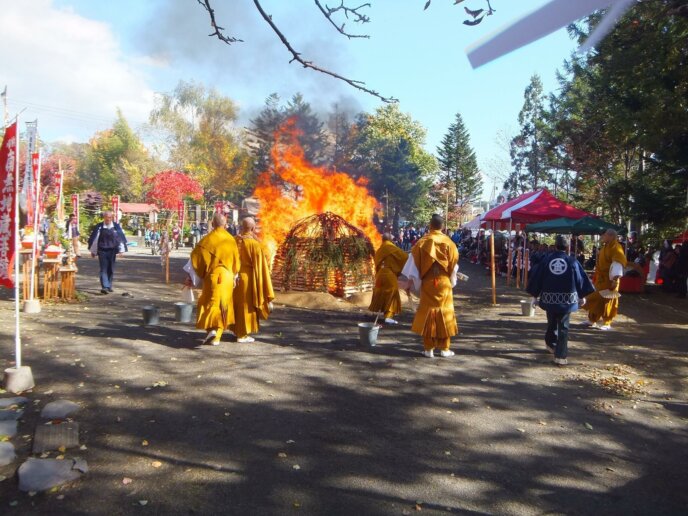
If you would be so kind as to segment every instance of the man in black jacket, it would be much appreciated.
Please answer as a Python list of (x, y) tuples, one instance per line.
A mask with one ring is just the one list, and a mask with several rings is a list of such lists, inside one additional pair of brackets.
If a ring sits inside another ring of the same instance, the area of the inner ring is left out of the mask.
[(548, 324), (545, 336), (546, 349), (555, 355), (554, 363), (558, 365), (567, 365), (568, 335), (570, 314), (585, 304), (585, 297), (592, 293), (595, 289), (576, 258), (565, 253), (567, 243), (563, 236), (557, 235), (555, 242), (555, 251), (547, 255), (537, 264), (531, 272), (526, 291), (535, 298), (539, 298), (539, 306), (546, 311)]
[(113, 222), (113, 215), (112, 211), (107, 211), (103, 213), (103, 221), (97, 225), (89, 237), (88, 244), (92, 257), (98, 256), (100, 268), (100, 272), (101, 294), (107, 294), (113, 292), (112, 283), (115, 263), (117, 255), (128, 251), (126, 238), (119, 224)]

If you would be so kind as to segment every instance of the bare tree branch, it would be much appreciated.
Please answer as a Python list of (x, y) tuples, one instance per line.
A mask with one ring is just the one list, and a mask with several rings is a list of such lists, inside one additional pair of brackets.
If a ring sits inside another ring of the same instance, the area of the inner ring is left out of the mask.
[(349, 12), (355, 17), (353, 21), (356, 23), (367, 23), (371, 20), (367, 15), (359, 13), (358, 10), (366, 7), (370, 7), (369, 3), (363, 4), (355, 8), (349, 8), (344, 5), (344, 0), (341, 1), (341, 5), (335, 8), (331, 8), (328, 6), (323, 7), (319, 0), (313, 0), (320, 10), (327, 19), (336, 29), (339, 32), (350, 39), (355, 38), (369, 38), (369, 35), (358, 35), (345, 32), (345, 23), (342, 23), (341, 27), (336, 24), (332, 18), (333, 14), (340, 10), (344, 10), (345, 17), (349, 20)]
[(210, 37), (215, 36), (219, 39), (227, 44), (231, 44), (237, 42), (243, 42), (243, 40), (233, 37), (225, 36), (223, 32), (224, 28), (217, 25), (215, 18), (214, 10), (211, 6), (209, 0), (197, 0), (199, 4), (203, 6), (209, 14), (211, 26), (215, 31), (209, 35)]
[(295, 61), (299, 63), (305, 68), (309, 68), (313, 70), (330, 76), (343, 81), (353, 87), (376, 97), (385, 102), (389, 103), (398, 102), (398, 99), (391, 97), (384, 97), (377, 92), (366, 87), (364, 82), (347, 78), (328, 70), (319, 67), (315, 65), (310, 61), (306, 61), (301, 57), (300, 53), (295, 50), (288, 41), (272, 20), (271, 16), (264, 11), (258, 0), (253, 0), (256, 7), (263, 18), (270, 26), (290, 53), (292, 54), (292, 58), (289, 62)]

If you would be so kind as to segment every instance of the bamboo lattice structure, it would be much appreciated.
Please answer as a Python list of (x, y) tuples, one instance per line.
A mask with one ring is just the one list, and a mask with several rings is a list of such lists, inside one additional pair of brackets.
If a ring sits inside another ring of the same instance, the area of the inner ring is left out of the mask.
[(345, 297), (358, 292), (372, 291), (374, 282), (374, 249), (369, 239), (362, 231), (331, 211), (303, 218), (295, 224), (277, 251), (273, 262), (272, 275), (273, 286), (276, 290), (313, 291), (327, 292), (339, 297)]

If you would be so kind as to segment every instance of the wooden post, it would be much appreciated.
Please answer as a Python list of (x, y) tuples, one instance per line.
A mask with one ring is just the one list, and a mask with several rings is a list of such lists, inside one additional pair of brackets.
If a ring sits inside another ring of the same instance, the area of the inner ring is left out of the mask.
[(529, 266), (529, 249), (526, 249), (524, 255), (524, 280), (523, 282), (524, 288), (527, 287), (528, 280)]
[(510, 286), (511, 282), (511, 278), (513, 270), (513, 253), (512, 244), (509, 235), (509, 239), (507, 240), (508, 244), (508, 252), (507, 275), (507, 286)]
[(165, 255), (165, 275), (166, 283), (169, 284), (169, 253), (168, 251)]
[(520, 288), (521, 272), (521, 248), (519, 247), (516, 252), (516, 265), (517, 269), (516, 280), (516, 285), (515, 283), (516, 288)]
[(495, 246), (494, 229), (493, 225), (493, 230), (490, 239), (490, 246), (491, 254), (490, 252), (491, 268), (491, 273), (492, 295), (492, 304), (495, 305), (497, 304), (496, 299), (496, 282), (495, 259)]

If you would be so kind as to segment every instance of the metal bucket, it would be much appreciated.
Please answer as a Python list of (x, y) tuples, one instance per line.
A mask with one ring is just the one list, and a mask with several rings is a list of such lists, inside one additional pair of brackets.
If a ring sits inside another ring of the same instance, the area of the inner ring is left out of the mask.
[(531, 301), (527, 300), (522, 300), (520, 301), (521, 305), (522, 315), (526, 316), (531, 317), (535, 315), (535, 308), (536, 307), (532, 306)]
[(361, 347), (368, 348), (375, 347), (377, 343), (377, 339), (380, 326), (373, 323), (358, 323), (360, 342)]
[(145, 325), (155, 325), (159, 324), (159, 308), (151, 305), (142, 307), (143, 323)]
[(190, 323), (192, 320), (193, 306), (194, 305), (182, 302), (176, 302), (175, 305), (175, 321), (182, 323)]

